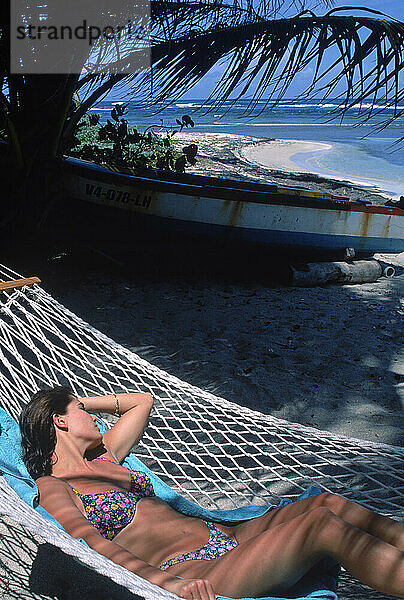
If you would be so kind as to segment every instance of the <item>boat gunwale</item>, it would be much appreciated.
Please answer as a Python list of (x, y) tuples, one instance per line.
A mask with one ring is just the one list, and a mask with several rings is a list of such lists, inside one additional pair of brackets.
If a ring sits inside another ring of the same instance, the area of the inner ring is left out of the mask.
[[(228, 183), (230, 187), (186, 183), (129, 174), (112, 170), (97, 164), (70, 157), (62, 157), (62, 161), (69, 171), (90, 170), (92, 174), (79, 174), (83, 177), (93, 178), (107, 182), (117, 182), (129, 186), (135, 184), (142, 187), (148, 187), (153, 191), (163, 191), (167, 193), (179, 193), (196, 197), (207, 197), (236, 202), (251, 203), (257, 203), (269, 205), (288, 205), (300, 207), (340, 211), (346, 211), (399, 216), (404, 216), (404, 209), (389, 206), (368, 204), (361, 201), (306, 196), (300, 196), (296, 193), (288, 194), (282, 185), (282, 192), (276, 191), (278, 186), (274, 184), (274, 190), (260, 189), (243, 189), (235, 185), (245, 183), (234, 179), (214, 178)], [(254, 183), (258, 188), (273, 185), (251, 182), (246, 182), (250, 186)], [(291, 192), (295, 190), (310, 194), (311, 190), (300, 188), (291, 188)], [(204, 180), (210, 178), (206, 176), (192, 175), (197, 181), (199, 177)], [(164, 186), (164, 190), (154, 189)], [(244, 198), (237, 198), (241, 193)]]

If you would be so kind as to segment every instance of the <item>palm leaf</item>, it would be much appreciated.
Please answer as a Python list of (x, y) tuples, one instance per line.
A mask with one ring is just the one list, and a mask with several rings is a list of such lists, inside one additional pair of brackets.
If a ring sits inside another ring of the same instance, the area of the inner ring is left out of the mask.
[[(344, 101), (346, 108), (380, 93), (396, 106), (403, 97), (404, 92), (399, 85), (399, 75), (403, 67), (404, 53), (404, 23), (365, 16), (348, 17), (335, 15), (333, 11), (321, 17), (305, 13), (294, 18), (245, 23), (232, 27), (214, 27), (202, 34), (159, 43), (152, 48), (153, 62), (154, 98), (161, 100), (170, 97), (178, 97), (193, 86), (222, 58), (227, 57), (229, 61), (226, 71), (212, 94), (212, 98), (220, 98), (219, 103), (223, 103), (232, 94), (238, 98), (254, 87), (252, 106), (262, 97), (268, 91), (268, 101), (283, 96), (297, 73), (316, 60), (313, 82), (307, 92), (311, 92), (320, 84), (319, 90), (326, 93), (345, 80)], [(339, 55), (330, 66), (321, 71), (326, 53), (333, 47), (337, 49)], [(371, 58), (375, 58), (375, 65), (369, 68), (368, 63)]]
[[(253, 21), (265, 18), (274, 18), (281, 8), (287, 10), (309, 3), (318, 6), (329, 6), (335, 0), (289, 0), (289, 4), (284, 0), (262, 0), (258, 2), (249, 0), (234, 0), (230, 3), (226, 0), (150, 0), (150, 23), (152, 40), (172, 40), (188, 36), (196, 35), (209, 29), (213, 23), (217, 26), (239, 25), (249, 19)], [(92, 73), (91, 68), (89, 73), (81, 78), (79, 87), (88, 86), (87, 91), (91, 91), (109, 76), (103, 73)], [(122, 48), (121, 53), (130, 58), (131, 48)], [(119, 65), (110, 61), (111, 71)]]
[[(234, 5), (204, 2), (171, 2), (166, 0), (162, 8), (152, 3), (152, 31), (151, 42), (152, 68), (149, 72), (130, 75), (97, 75), (88, 77), (90, 93), (82, 109), (86, 109), (113, 86), (130, 84), (130, 95), (142, 95), (146, 104), (171, 101), (192, 88), (218, 62), (226, 60), (228, 67), (208, 99), (213, 109), (231, 97), (234, 101), (248, 93), (252, 93), (247, 113), (256, 110), (259, 101), (265, 98), (261, 109), (283, 97), (297, 74), (310, 65), (314, 65), (312, 82), (303, 95), (309, 97), (315, 94), (326, 98), (332, 95), (337, 98), (344, 109), (340, 115), (353, 106), (367, 103), (361, 112), (364, 121), (377, 111), (373, 106), (375, 100), (394, 107), (394, 115), (381, 125), (389, 124), (404, 112), (397, 107), (404, 97), (399, 78), (404, 64), (404, 23), (386, 17), (380, 12), (358, 8), (356, 16), (347, 16), (341, 12), (348, 8), (335, 9), (320, 17), (307, 10), (292, 18), (264, 18), (247, 4), (235, 10)], [(127, 65), (137, 55), (129, 53), (126, 58)], [(334, 55), (331, 64), (326, 58), (332, 51)], [(271, 4), (273, 10), (277, 9), (275, 0)]]

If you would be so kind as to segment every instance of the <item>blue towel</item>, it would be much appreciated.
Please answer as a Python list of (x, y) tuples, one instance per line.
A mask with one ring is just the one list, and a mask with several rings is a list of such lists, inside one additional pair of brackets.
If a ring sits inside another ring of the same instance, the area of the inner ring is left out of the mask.
[[(4, 410), (0, 409), (0, 473), (23, 500), (47, 519), (62, 529), (61, 525), (39, 505), (39, 497), (38, 490), (34, 481), (30, 476), (22, 460), (20, 431), (17, 423)], [(143, 463), (132, 454), (125, 459), (123, 464), (131, 469), (145, 471), (151, 478), (156, 495), (168, 503), (174, 509), (186, 515), (227, 524), (248, 520), (261, 515), (272, 509), (290, 504), (291, 499), (283, 499), (279, 505), (250, 506), (229, 510), (207, 510), (182, 497), (168, 486)], [(291, 596), (297, 600), (338, 600), (336, 594), (336, 579), (339, 568), (332, 561), (323, 561), (301, 580), (296, 590), (291, 590)], [(301, 499), (317, 495), (322, 491), (318, 488), (312, 485), (296, 499)], [(101, 431), (105, 431), (105, 426), (101, 420), (97, 419)], [(287, 600), (273, 597), (265, 597), (265, 600)], [(221, 596), (217, 596), (222, 600), (229, 600)]]

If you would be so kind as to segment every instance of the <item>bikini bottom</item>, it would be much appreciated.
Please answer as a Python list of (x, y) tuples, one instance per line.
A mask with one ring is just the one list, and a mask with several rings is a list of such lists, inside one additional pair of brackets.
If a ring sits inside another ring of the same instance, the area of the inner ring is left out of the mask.
[(219, 529), (213, 522), (204, 521), (206, 524), (210, 532), (210, 537), (208, 542), (203, 546), (197, 550), (182, 554), (167, 560), (160, 565), (159, 569), (163, 571), (176, 564), (187, 561), (194, 560), (214, 560), (220, 557), (237, 546), (238, 543), (221, 531)]

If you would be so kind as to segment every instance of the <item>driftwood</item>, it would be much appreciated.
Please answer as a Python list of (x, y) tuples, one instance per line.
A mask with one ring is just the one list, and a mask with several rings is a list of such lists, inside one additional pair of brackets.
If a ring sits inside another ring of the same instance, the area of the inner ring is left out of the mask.
[(291, 275), (291, 283), (295, 286), (309, 286), (322, 285), (330, 283), (353, 284), (374, 282), (383, 275), (389, 277), (393, 276), (396, 273), (393, 267), (384, 268), (377, 260), (360, 260), (351, 262), (334, 262), (308, 263), (303, 265), (297, 266), (290, 265)]

